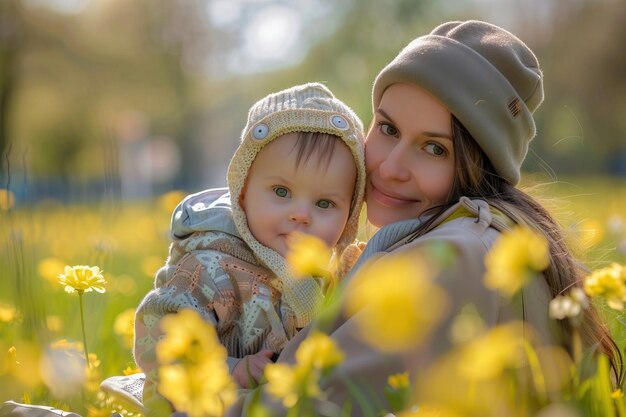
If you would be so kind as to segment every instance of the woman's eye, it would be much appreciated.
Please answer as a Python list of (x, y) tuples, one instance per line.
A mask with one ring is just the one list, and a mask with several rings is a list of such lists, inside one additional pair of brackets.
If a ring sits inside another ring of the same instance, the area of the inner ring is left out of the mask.
[(278, 197), (285, 198), (289, 196), (289, 191), (288, 189), (284, 187), (277, 186), (273, 188), (274, 193), (275, 193)]
[(439, 145), (435, 143), (430, 143), (425, 146), (425, 150), (429, 153), (435, 156), (445, 156), (446, 152), (446, 149), (440, 145)]
[(334, 205), (335, 204), (328, 200), (320, 200), (317, 202), (317, 206), (323, 209), (325, 209), (333, 207)]
[(393, 136), (397, 136), (398, 134), (398, 130), (393, 126), (389, 124), (385, 123), (380, 123), (380, 128), (382, 133), (386, 135)]

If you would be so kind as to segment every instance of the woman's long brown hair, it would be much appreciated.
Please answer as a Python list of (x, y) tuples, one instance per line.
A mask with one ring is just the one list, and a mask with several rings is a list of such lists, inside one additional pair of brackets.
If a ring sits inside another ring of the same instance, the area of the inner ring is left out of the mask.
[[(429, 219), (434, 220), (438, 214), (457, 202), (461, 196), (483, 199), (512, 219), (515, 223), (527, 226), (540, 233), (549, 242), (550, 263), (543, 276), (553, 298), (575, 287), (582, 288), (585, 271), (566, 244), (562, 229), (546, 208), (529, 195), (514, 186), (498, 175), (485, 154), (464, 126), (453, 115), (452, 120), (452, 131), (455, 161), (455, 177), (447, 204), (433, 209), (435, 215)], [(624, 377), (621, 351), (612, 338), (608, 328), (592, 304), (583, 314), (580, 330), (583, 343), (586, 347), (606, 355), (610, 362), (615, 383), (620, 387)], [(569, 320), (558, 320), (564, 337), (563, 344), (571, 352), (571, 342), (572, 328)], [(416, 233), (429, 228), (428, 220)]]

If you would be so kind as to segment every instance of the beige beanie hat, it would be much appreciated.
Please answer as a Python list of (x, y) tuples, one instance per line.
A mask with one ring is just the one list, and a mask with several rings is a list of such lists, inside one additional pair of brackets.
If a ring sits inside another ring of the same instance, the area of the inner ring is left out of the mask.
[(418, 85), (429, 91), (445, 104), (470, 133), (485, 153), (499, 175), (514, 185), (519, 182), (521, 165), (527, 153), (529, 142), (535, 137), (536, 129), (532, 114), (543, 101), (543, 78), (536, 55), (518, 38), (502, 28), (485, 22), (471, 20), (462, 22), (457, 21), (445, 23), (437, 27), (428, 35), (417, 38), (404, 48), (395, 59), (381, 71), (374, 82), (373, 91), (373, 106), (377, 108), (384, 92), (391, 84), (404, 82)]
[(249, 170), (254, 160), (263, 147), (281, 135), (294, 132), (318, 132), (336, 135), (347, 145), (353, 155), (357, 171), (357, 178), (350, 213), (344, 230), (336, 247), (337, 253), (341, 253), (356, 237), (365, 188), (364, 139), (362, 122), (348, 106), (339, 100), (321, 83), (308, 83), (270, 94), (253, 105), (249, 111), (247, 122), (241, 136), (241, 142), (232, 159), (228, 168), (227, 177), (231, 198), (231, 207), (235, 224), (242, 238), (260, 261), (273, 271), (281, 281), (283, 297), (293, 310), (300, 325), (306, 325), (312, 318), (321, 295), (320, 288), (314, 280), (299, 280), (292, 277), (283, 257), (273, 250), (263, 245), (253, 236), (248, 227), (245, 213), (239, 203)]

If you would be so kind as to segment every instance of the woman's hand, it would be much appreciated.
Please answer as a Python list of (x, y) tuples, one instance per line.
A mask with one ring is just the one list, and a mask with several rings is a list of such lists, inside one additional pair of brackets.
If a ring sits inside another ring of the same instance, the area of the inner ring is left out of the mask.
[(262, 350), (257, 353), (252, 355), (248, 355), (244, 357), (237, 363), (233, 369), (232, 376), (235, 382), (242, 388), (253, 388), (256, 384), (260, 383), (263, 378), (263, 370), (267, 364), (273, 363), (271, 359), (274, 354), (274, 352), (270, 350)]

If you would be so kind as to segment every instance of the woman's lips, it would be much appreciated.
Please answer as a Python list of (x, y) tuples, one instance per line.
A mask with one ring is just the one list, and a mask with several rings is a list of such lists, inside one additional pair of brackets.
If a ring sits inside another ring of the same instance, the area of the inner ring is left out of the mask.
[(384, 191), (378, 188), (371, 183), (370, 184), (369, 191), (374, 199), (381, 204), (390, 207), (397, 207), (415, 203), (419, 202), (419, 200), (411, 199)]

